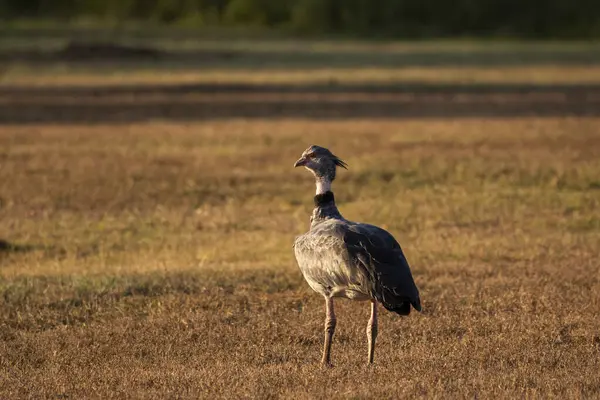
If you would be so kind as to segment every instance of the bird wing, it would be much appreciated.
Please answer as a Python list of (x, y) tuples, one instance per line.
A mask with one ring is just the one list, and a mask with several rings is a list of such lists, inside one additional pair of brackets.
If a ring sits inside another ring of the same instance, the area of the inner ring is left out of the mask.
[(400, 246), (390, 233), (378, 227), (367, 224), (347, 224), (341, 233), (350, 258), (367, 276), (370, 283), (371, 296), (383, 304), (386, 309), (405, 315), (409, 313), (411, 304), (416, 310), (421, 311), (419, 293), (411, 273), (409, 265)]

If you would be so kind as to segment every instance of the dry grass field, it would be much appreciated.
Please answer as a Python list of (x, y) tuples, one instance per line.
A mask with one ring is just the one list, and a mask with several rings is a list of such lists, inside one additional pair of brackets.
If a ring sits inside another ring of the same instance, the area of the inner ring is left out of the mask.
[[(232, 87), (220, 92), (203, 87), (149, 88), (0, 87), (0, 260), (0, 398), (599, 398), (600, 392), (600, 120), (598, 90), (590, 87), (480, 90), (440, 87), (368, 91), (365, 86), (345, 88)], [(307, 229), (314, 190), (310, 174), (291, 165), (312, 142), (329, 147), (349, 164), (349, 170), (340, 172), (334, 188), (341, 212), (349, 219), (377, 224), (390, 230), (404, 247), (423, 301), (423, 311), (404, 318), (382, 311), (374, 367), (366, 367), (367, 303), (337, 301), (338, 326), (333, 343), (333, 369), (319, 366), (325, 309), (322, 299), (307, 287), (293, 258), (292, 239)]]

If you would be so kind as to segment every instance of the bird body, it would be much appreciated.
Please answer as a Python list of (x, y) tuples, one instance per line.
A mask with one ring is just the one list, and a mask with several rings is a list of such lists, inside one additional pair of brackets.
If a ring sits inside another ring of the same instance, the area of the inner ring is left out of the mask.
[(312, 289), (324, 296), (331, 297), (343, 297), (356, 300), (367, 300), (371, 298), (368, 288), (369, 284), (366, 274), (357, 268), (347, 268), (348, 265), (354, 262), (345, 247), (345, 243), (343, 238), (344, 232), (347, 228), (345, 220), (331, 219), (318, 223), (307, 233), (296, 238), (294, 248), (297, 261), (305, 279)]
[[(355, 300), (376, 300), (383, 304), (386, 309), (405, 315), (409, 314), (411, 304), (416, 310), (421, 310), (419, 295), (408, 264), (400, 246), (390, 233), (374, 225), (348, 221), (337, 211), (324, 216), (320, 211), (321, 205), (316, 205), (309, 232), (297, 237), (294, 244), (295, 256), (303, 275), (311, 288), (326, 297), (343, 297)], [(336, 208), (333, 200), (322, 207)]]
[(340, 166), (345, 168), (346, 164), (326, 149), (318, 146), (311, 146), (303, 154), (302, 158), (296, 162), (295, 166), (304, 166), (312, 172), (316, 179), (317, 192), (309, 231), (295, 239), (294, 250), (297, 262), (304, 277), (311, 288), (325, 298), (327, 315), (325, 327), (326, 334), (323, 363), (329, 364), (331, 340), (335, 330), (336, 320), (333, 308), (333, 298), (342, 297), (354, 300), (371, 300), (371, 317), (367, 329), (369, 345), (369, 363), (373, 362), (374, 345), (377, 334), (377, 303), (381, 303), (386, 309), (402, 315), (409, 315), (411, 307), (421, 311), (419, 293), (412, 276), (409, 265), (399, 244), (390, 233), (374, 225), (353, 222), (345, 219), (337, 209), (334, 196), (330, 190), (332, 182), (335, 178), (335, 167)]

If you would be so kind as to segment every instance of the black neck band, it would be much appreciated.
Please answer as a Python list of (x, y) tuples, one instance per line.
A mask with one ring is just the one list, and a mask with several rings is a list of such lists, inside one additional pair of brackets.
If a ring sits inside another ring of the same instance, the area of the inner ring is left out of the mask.
[(322, 194), (317, 194), (314, 198), (314, 203), (316, 207), (321, 207), (334, 202), (334, 196), (333, 192), (329, 191), (326, 192)]

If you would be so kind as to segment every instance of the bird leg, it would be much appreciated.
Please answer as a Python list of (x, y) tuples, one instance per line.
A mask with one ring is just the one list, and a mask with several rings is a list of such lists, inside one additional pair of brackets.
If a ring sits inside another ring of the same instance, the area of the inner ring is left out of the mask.
[(330, 353), (332, 338), (335, 331), (336, 323), (336, 318), (334, 310), (333, 298), (329, 297), (325, 297), (326, 305), (326, 310), (325, 333), (325, 337), (324, 348), (323, 353), (322, 364), (326, 365), (330, 365)]
[(376, 338), (378, 333), (377, 312), (377, 303), (374, 299), (371, 302), (371, 315), (367, 327), (367, 336), (369, 349), (368, 350), (368, 363), (372, 364), (374, 360), (374, 354)]

